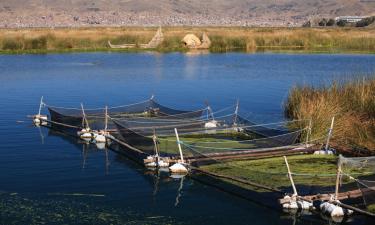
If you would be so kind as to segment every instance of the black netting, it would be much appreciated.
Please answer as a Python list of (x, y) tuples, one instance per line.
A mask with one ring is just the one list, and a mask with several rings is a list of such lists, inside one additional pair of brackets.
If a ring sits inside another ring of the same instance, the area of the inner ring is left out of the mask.
[[(68, 108), (48, 106), (52, 122), (58, 123), (60, 125), (65, 125), (80, 128), (86, 127), (87, 125), (84, 120), (84, 113), (89, 127), (95, 130), (99, 130), (104, 128), (106, 119), (106, 112), (112, 118), (120, 119), (123, 118), (137, 118), (141, 120), (144, 118), (163, 118), (167, 120), (178, 119), (187, 119), (200, 118), (207, 109), (205, 108), (193, 111), (184, 111), (170, 108), (159, 104), (152, 99), (138, 103), (127, 105), (105, 108), (90, 109)], [(116, 129), (115, 125), (109, 120), (106, 128), (111, 129)]]

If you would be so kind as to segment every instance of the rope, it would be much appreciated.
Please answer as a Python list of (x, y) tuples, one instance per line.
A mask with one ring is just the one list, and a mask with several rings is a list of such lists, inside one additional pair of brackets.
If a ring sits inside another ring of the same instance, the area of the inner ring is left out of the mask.
[[(233, 140), (222, 141), (214, 142), (202, 142), (186, 141), (184, 142), (191, 143), (200, 143), (207, 144), (214, 143), (212, 144), (229, 143), (243, 143), (262, 140), (268, 139), (272, 139), (275, 138), (292, 134), (296, 133), (301, 132), (304, 130), (306, 130), (306, 128), (303, 129), (299, 130), (292, 132), (291, 132), (284, 134), (268, 137), (261, 138), (248, 140), (239, 141)], [(196, 146), (195, 144), (194, 146)]]
[[(107, 108), (109, 109), (114, 109), (124, 107), (131, 106), (144, 103), (151, 101), (149, 100), (150, 99), (146, 100), (135, 103), (128, 104), (116, 106), (110, 107)], [(65, 107), (49, 105), (43, 102), (43, 106), (47, 106), (48, 107), (62, 109), (77, 110), (82, 111), (82, 109), (81, 108), (69, 107)], [(105, 110), (105, 108), (87, 108), (86, 111), (99, 110)]]

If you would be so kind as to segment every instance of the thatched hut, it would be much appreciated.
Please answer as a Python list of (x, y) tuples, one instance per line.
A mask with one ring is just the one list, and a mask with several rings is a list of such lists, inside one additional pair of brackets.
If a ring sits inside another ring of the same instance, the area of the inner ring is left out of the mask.
[(211, 42), (206, 33), (203, 33), (201, 41), (196, 35), (192, 34), (187, 34), (182, 40), (182, 41), (187, 48), (192, 49), (207, 49), (210, 47), (211, 43)]

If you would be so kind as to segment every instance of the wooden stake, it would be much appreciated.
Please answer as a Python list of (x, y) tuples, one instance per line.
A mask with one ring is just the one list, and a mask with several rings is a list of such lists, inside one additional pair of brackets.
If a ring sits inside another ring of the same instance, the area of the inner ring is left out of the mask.
[(294, 194), (292, 195), (298, 196), (298, 194), (293, 180), (289, 166), (287, 159), (287, 158), (285, 155), (284, 158), (287, 168), (288, 172), (288, 174), (293, 190)]
[(41, 115), (41, 111), (43, 103), (43, 97), (42, 95), (40, 102), (40, 104), (38, 113), (39, 117)]
[(81, 124), (86, 128), (89, 128), (89, 124), (87, 120), (85, 112), (83, 106), (82, 102), (81, 104), (82, 111), (83, 117), (83, 123), (86, 123), (86, 126), (83, 125), (85, 124)]
[(175, 133), (176, 137), (179, 150), (180, 155), (181, 163), (184, 163), (184, 157), (183, 159), (182, 149), (180, 143), (180, 141), (178, 133), (177, 128), (173, 129), (175, 130)]
[(327, 151), (329, 146), (329, 142), (332, 135), (334, 123), (335, 117), (332, 117), (331, 125), (329, 130), (326, 143), (325, 150)]
[(306, 136), (306, 147), (308, 145), (311, 133), (312, 121), (310, 118), (309, 123)]
[(105, 106), (105, 127), (104, 128), (105, 134), (106, 136), (108, 125), (108, 108), (109, 107)]
[(341, 164), (339, 160), (338, 164), (337, 173), (336, 181), (335, 192), (334, 200), (337, 200), (339, 191), (340, 180), (341, 170)]
[(236, 104), (235, 113), (234, 111), (235, 116), (234, 114), (234, 120), (233, 124), (235, 125), (237, 121), (239, 106), (239, 100), (237, 100)]

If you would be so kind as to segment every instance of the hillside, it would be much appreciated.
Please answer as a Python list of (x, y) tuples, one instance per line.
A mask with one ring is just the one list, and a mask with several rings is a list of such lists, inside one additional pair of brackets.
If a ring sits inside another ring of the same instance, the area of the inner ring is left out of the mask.
[(311, 18), (322, 16), (327, 17), (350, 15), (371, 15), (375, 13), (375, 1), (367, 0), (234, 0), (230, 1), (220, 0), (211, 1), (191, 0), (106, 0), (0, 0), (0, 27), (54, 26), (114, 25), (219, 25), (276, 26), (296, 26)]

